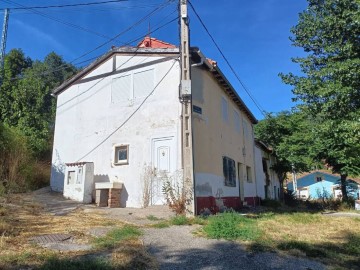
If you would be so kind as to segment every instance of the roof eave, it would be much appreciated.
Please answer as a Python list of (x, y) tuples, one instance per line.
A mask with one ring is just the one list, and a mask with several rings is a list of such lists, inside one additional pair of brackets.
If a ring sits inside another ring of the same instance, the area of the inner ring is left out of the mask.
[(233, 101), (239, 105), (247, 115), (253, 124), (257, 124), (259, 122), (256, 118), (245, 104), (238, 94), (235, 89), (231, 84), (217, 65), (215, 66), (211, 65), (207, 59), (198, 47), (193, 47), (192, 46), (191, 51), (196, 53), (205, 61), (203, 61), (206, 66), (209, 70), (214, 76), (217, 80), (220, 85), (222, 85), (228, 94), (233, 100)]
[(179, 54), (179, 48), (148, 48), (126, 47), (120, 47), (118, 48), (114, 48), (97, 59), (92, 63), (79, 72), (69, 79), (53, 90), (51, 95), (55, 97), (64, 91), (75, 82), (85, 76), (89, 73), (96, 67), (100, 64), (105, 61), (113, 55), (116, 54), (124, 54), (128, 53), (137, 54)]

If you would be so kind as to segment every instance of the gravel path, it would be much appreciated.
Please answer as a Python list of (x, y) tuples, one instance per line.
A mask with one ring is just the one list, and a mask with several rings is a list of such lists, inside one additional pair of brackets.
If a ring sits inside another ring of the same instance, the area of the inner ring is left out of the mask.
[(160, 229), (152, 228), (146, 228), (143, 238), (144, 243), (150, 253), (156, 257), (160, 265), (160, 269), (204, 269), (208, 270), (213, 269), (245, 269), (249, 270), (268, 269), (279, 269), (309, 270), (326, 269), (325, 266), (319, 263), (305, 259), (277, 254), (269, 252), (253, 253), (246, 252), (239, 243), (228, 241), (207, 239), (193, 236), (191, 232), (197, 227), (193, 226), (172, 226), (172, 227)]

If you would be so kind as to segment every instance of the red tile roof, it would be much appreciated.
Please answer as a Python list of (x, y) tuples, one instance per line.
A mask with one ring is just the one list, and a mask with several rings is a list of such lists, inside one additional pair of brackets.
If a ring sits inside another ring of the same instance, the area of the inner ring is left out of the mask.
[(137, 44), (137, 47), (142, 48), (176, 48), (176, 46), (172, 44), (159, 40), (158, 39), (147, 36), (142, 40), (142, 41)]

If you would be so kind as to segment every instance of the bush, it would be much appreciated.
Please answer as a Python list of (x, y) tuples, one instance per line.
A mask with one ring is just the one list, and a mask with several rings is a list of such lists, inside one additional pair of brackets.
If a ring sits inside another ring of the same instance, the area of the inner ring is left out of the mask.
[(11, 128), (4, 125), (0, 124), (0, 187), (1, 185), (0, 191), (4, 193), (17, 192), (21, 192), (26, 190), (27, 186), (27, 179), (31, 178), (32, 172), (32, 166), (33, 162), (31, 158), (31, 153), (28, 149), (28, 144), (26, 139), (19, 131), (14, 128)]
[(261, 205), (266, 207), (275, 208), (275, 209), (281, 207), (281, 203), (279, 201), (271, 199), (265, 199), (261, 200)]
[(294, 207), (298, 205), (299, 203), (299, 201), (297, 200), (295, 192), (294, 192), (290, 190), (285, 190), (284, 193), (284, 201), (285, 205), (292, 207)]
[(244, 217), (234, 212), (229, 212), (221, 214), (208, 217), (208, 222), (203, 229), (209, 238), (233, 240), (237, 239), (244, 240), (253, 240), (257, 239), (261, 236), (261, 232), (257, 226), (256, 221), (252, 219)]
[(187, 206), (191, 205), (192, 199), (192, 187), (190, 184), (188, 179), (184, 180), (181, 172), (176, 172), (173, 177), (169, 178), (165, 175), (164, 180), (165, 178), (162, 189), (166, 202), (170, 209), (178, 215), (184, 215), (187, 210)]

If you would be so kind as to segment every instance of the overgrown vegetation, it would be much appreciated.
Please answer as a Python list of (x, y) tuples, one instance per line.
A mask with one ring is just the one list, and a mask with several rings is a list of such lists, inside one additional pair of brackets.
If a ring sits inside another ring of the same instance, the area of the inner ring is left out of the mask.
[(228, 213), (224, 213), (209, 217), (206, 224), (201, 231), (206, 237), (218, 239), (221, 238), (240, 241), (253, 251), (282, 251), (292, 255), (311, 257), (320, 261), (336, 269), (356, 269), (360, 252), (360, 233), (359, 220), (353, 218), (341, 217), (330, 217), (315, 213), (307, 213), (301, 212), (293, 213), (269, 212), (244, 216), (233, 212)]
[(256, 221), (242, 216), (234, 212), (228, 212), (213, 216), (208, 217), (208, 223), (203, 229), (207, 236), (210, 238), (233, 240), (237, 239), (244, 240), (256, 240), (261, 236), (261, 232), (256, 225)]
[(183, 179), (183, 174), (177, 170), (172, 177), (164, 177), (164, 181), (162, 189), (167, 204), (173, 212), (174, 211), (177, 215), (184, 215), (187, 211), (187, 207), (192, 203), (193, 193), (193, 186), (189, 183), (189, 179)]
[(24, 191), (28, 189), (35, 189), (45, 185), (49, 182), (52, 141), (56, 100), (50, 95), (52, 90), (77, 71), (75, 67), (67, 63), (59, 56), (52, 52), (42, 61), (33, 61), (18, 49), (13, 49), (5, 56), (4, 70), (5, 70), (0, 91), (0, 194)]

